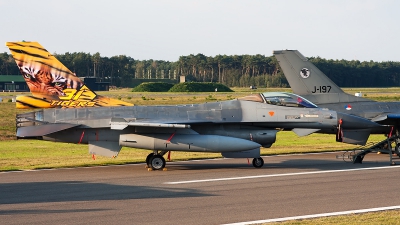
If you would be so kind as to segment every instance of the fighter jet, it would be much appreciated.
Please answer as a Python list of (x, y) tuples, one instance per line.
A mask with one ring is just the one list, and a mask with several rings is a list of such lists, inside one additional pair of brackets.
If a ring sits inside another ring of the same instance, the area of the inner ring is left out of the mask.
[(253, 167), (260, 168), (265, 163), (260, 156), (260, 146), (269, 147), (276, 141), (276, 133), (281, 129), (292, 130), (298, 133), (307, 134), (318, 131), (339, 134), (343, 142), (352, 143), (366, 142), (369, 134), (365, 136), (353, 135), (359, 130), (369, 128), (379, 127), (380, 125), (366, 119), (317, 107), (306, 99), (291, 93), (261, 93), (233, 100), (189, 105), (161, 106), (86, 107), (82, 108), (60, 108), (46, 109), (17, 115), (17, 138), (40, 138), (51, 141), (73, 143), (84, 143), (89, 145), (89, 153), (113, 157), (117, 156), (122, 146), (152, 150), (146, 159), (147, 167), (157, 170), (163, 169), (166, 163), (163, 155), (169, 151), (218, 152), (229, 158), (253, 158)]
[[(338, 112), (347, 113), (357, 116), (363, 117), (380, 124), (385, 125), (391, 130), (382, 130), (381, 128), (369, 130), (372, 133), (377, 134), (386, 133), (387, 137), (382, 141), (378, 143), (372, 143), (368, 148), (360, 149), (350, 157), (354, 163), (362, 163), (364, 156), (369, 153), (374, 152), (382, 152), (390, 154), (390, 161), (391, 165), (395, 164), (392, 159), (398, 159), (400, 155), (400, 102), (378, 102), (358, 96), (354, 96), (346, 93), (340, 88), (297, 50), (281, 50), (273, 52), (294, 93), (298, 94), (312, 101), (320, 107), (327, 108)], [(393, 157), (395, 152), (398, 157)]]
[(31, 83), (34, 96), (20, 102), (20, 106), (40, 108), (43, 104), (44, 109), (17, 115), (17, 138), (37, 138), (49, 141), (88, 144), (90, 154), (116, 157), (123, 146), (145, 149), (152, 151), (146, 158), (146, 163), (152, 170), (161, 170), (167, 165), (163, 156), (170, 151), (211, 152), (217, 152), (228, 158), (253, 158), (253, 167), (260, 168), (265, 163), (260, 156), (260, 147), (271, 147), (276, 140), (276, 133), (280, 130), (292, 130), (301, 136), (315, 132), (334, 133), (339, 141), (355, 144), (365, 143), (369, 136), (369, 130), (381, 126), (363, 118), (320, 108), (304, 98), (290, 93), (261, 93), (233, 100), (200, 104), (165, 106), (130, 106), (117, 100), (100, 97), (88, 88), (71, 72), (36, 42), (7, 42), (24, 78)]
[(340, 88), (330, 79), (297, 50), (281, 50), (272, 52), (278, 61), (280, 66), (294, 93), (299, 95), (311, 101), (320, 107), (325, 108), (366, 118), (372, 121), (393, 126), (395, 129), (397, 134), (399, 134), (400, 114), (400, 102), (377, 102), (373, 100), (348, 94), (346, 93)]

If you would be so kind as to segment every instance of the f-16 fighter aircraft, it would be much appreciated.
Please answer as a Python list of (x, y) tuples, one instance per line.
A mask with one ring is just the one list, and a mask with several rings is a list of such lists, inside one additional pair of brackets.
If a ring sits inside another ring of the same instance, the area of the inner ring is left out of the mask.
[(253, 166), (257, 168), (262, 167), (264, 162), (260, 155), (260, 147), (270, 147), (275, 141), (278, 128), (292, 130), (299, 134), (305, 135), (319, 131), (337, 134), (343, 142), (356, 144), (365, 143), (370, 135), (363, 131), (381, 126), (366, 119), (325, 109), (318, 108), (306, 99), (290, 93), (263, 93), (253, 95), (235, 100), (189, 105), (163, 106), (140, 106), (65, 108), (44, 109), (37, 111), (17, 115), (17, 138), (24, 138), (38, 137), (49, 141), (89, 144), (89, 153), (93, 154), (116, 157), (122, 146), (145, 149), (153, 151), (146, 157), (146, 162), (150, 168), (156, 170), (163, 169), (166, 163), (163, 155), (169, 151), (219, 152), (226, 158), (253, 158)]
[[(387, 125), (393, 129), (388, 135), (387, 139), (361, 152), (354, 156), (354, 163), (361, 163), (365, 155), (371, 152), (381, 151), (389, 151), (391, 161), (392, 165), (392, 143), (395, 143), (394, 148), (395, 153), (400, 157), (400, 102), (378, 102), (368, 99), (351, 95), (346, 93), (340, 88), (321, 71), (304, 57), (301, 53), (296, 50), (280, 50), (273, 52), (294, 93), (306, 98), (321, 107), (366, 118), (380, 124)], [(378, 129), (378, 132), (372, 131), (374, 133), (381, 133)]]
[[(265, 93), (252, 95), (234, 100), (199, 104), (167, 106), (131, 106), (105, 107), (99, 106), (113, 106), (115, 99), (98, 100), (98, 96), (88, 89), (60, 62), (55, 63), (55, 58), (36, 42), (7, 42), (23, 75), (36, 88), (37, 100), (52, 108), (17, 115), (17, 138), (38, 138), (51, 141), (73, 143), (84, 143), (89, 145), (89, 152), (92, 154), (116, 157), (122, 146), (152, 150), (146, 159), (147, 167), (157, 170), (163, 169), (166, 164), (163, 154), (171, 151), (217, 152), (228, 158), (253, 158), (253, 167), (260, 168), (265, 163), (260, 156), (260, 146), (269, 147), (275, 142), (278, 129), (292, 130), (301, 136), (317, 132), (334, 133), (340, 141), (355, 144), (364, 144), (367, 140), (371, 129), (379, 128), (380, 124), (358, 117), (319, 108), (309, 101), (297, 95), (286, 93)], [(31, 98), (21, 105), (39, 107)], [(50, 96), (50, 100), (42, 98)]]
[(368, 99), (351, 95), (346, 93), (340, 88), (321, 71), (304, 57), (299, 51), (295, 50), (282, 50), (272, 52), (276, 58), (294, 93), (308, 99), (320, 107), (325, 108), (366, 118), (378, 123), (383, 124), (391, 125), (395, 127), (398, 133), (400, 122), (400, 102), (378, 102)]

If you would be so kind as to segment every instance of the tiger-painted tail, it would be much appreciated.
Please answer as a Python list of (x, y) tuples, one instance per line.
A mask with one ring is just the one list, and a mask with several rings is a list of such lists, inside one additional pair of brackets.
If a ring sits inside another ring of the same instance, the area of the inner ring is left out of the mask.
[(132, 106), (133, 104), (99, 95), (87, 87), (80, 78), (66, 67), (43, 47), (37, 42), (7, 42), (6, 45), (9, 49), (33, 96), (17, 96), (16, 101), (16, 108), (60, 108), (93, 107), (122, 106)]

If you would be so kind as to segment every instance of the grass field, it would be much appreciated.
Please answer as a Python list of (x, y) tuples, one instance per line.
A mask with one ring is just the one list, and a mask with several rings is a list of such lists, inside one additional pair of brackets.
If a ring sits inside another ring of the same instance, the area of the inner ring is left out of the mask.
[(370, 213), (356, 214), (340, 216), (325, 217), (313, 219), (299, 220), (293, 220), (284, 222), (268, 223), (268, 225), (313, 225), (317, 224), (332, 225), (400, 225), (400, 210), (390, 210), (388, 211), (376, 212)]
[[(48, 142), (37, 140), (15, 140), (15, 115), (24, 111), (15, 109), (15, 103), (7, 102), (15, 96), (28, 93), (0, 92), (0, 97), (4, 100), (0, 104), (0, 171), (5, 171), (50, 168), (85, 166), (120, 164), (143, 162), (149, 151), (124, 147), (117, 158), (113, 159), (97, 156), (95, 161), (88, 153), (87, 145)], [(245, 88), (234, 88), (235, 92), (229, 93), (214, 92), (210, 93), (133, 93), (127, 89), (115, 90), (108, 92), (99, 92), (99, 94), (119, 99), (139, 105), (167, 105), (200, 103), (212, 101), (220, 101), (233, 99), (254, 93), (270, 91), (284, 91), (291, 92), (291, 89), (273, 88), (253, 90)], [(346, 150), (354, 148), (354, 146), (335, 142), (335, 135), (314, 134), (300, 138), (291, 132), (278, 132), (277, 141), (270, 149), (262, 148), (262, 154), (266, 155), (339, 150)], [(358, 215), (330, 217), (317, 219), (285, 222), (278, 224), (400, 224), (400, 210), (370, 213)], [(400, 88), (388, 88), (360, 89), (350, 88), (344, 90), (352, 94), (360, 92), (366, 97), (381, 101), (399, 101)], [(215, 157), (220, 157), (220, 154), (173, 152), (171, 156), (173, 160), (184, 160)], [(383, 135), (371, 135), (369, 142), (376, 142), (383, 139)]]

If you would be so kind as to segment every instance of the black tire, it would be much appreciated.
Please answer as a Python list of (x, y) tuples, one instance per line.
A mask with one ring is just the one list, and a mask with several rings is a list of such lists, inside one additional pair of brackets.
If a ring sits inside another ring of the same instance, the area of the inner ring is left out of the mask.
[(154, 153), (150, 153), (146, 158), (146, 163), (150, 169), (150, 158), (154, 156)]
[(395, 153), (400, 157), (399, 152), (400, 154), (400, 143), (396, 145), (395, 149)]
[(256, 168), (261, 168), (264, 164), (264, 160), (260, 157), (258, 158), (254, 158), (252, 162), (253, 166)]
[(154, 170), (161, 170), (165, 167), (166, 163), (165, 159), (162, 156), (158, 155), (154, 155), (150, 158), (149, 163), (149, 167), (153, 169)]

